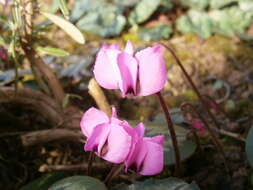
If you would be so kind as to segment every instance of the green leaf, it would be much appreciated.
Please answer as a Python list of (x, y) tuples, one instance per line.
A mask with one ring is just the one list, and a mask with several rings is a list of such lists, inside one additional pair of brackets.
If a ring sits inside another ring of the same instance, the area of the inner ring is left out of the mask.
[(252, 13), (253, 9), (253, 1), (251, 0), (240, 0), (239, 2), (239, 6), (241, 10), (248, 12), (251, 11)]
[(105, 5), (106, 1), (107, 0), (91, 0), (93, 1), (87, 0), (75, 0), (73, 8), (71, 12), (71, 20), (76, 21), (89, 12), (93, 12), (100, 7), (103, 7)]
[(213, 9), (219, 9), (228, 5), (232, 3), (235, 3), (239, 0), (221, 0), (223, 1), (219, 0), (211, 0), (210, 3), (210, 8)]
[(246, 152), (247, 158), (252, 168), (253, 168), (253, 128), (252, 126), (248, 134), (246, 141)]
[(251, 176), (251, 183), (253, 187), (253, 173)]
[(142, 182), (136, 182), (130, 185), (118, 185), (111, 189), (114, 190), (200, 190), (200, 189), (194, 182), (191, 184), (189, 184), (180, 179), (172, 177), (168, 177), (170, 178), (160, 179), (149, 179)]
[(54, 172), (54, 173), (47, 174), (42, 177), (39, 178), (22, 187), (20, 190), (45, 190), (49, 188), (52, 184), (66, 176), (62, 173), (58, 172)]
[(203, 10), (208, 6), (209, 3), (209, 0), (180, 0), (181, 3), (186, 6), (192, 8), (190, 9)]
[(64, 50), (57, 48), (48, 47), (46, 48), (38, 46), (36, 49), (37, 51), (43, 54), (51, 55), (56, 56), (67, 56), (70, 54)]
[(126, 21), (125, 17), (122, 15), (123, 11), (122, 7), (117, 6), (113, 5), (102, 4), (97, 8), (93, 10), (95, 11), (90, 11), (77, 22), (77, 26), (81, 29), (87, 32), (91, 33), (104, 37), (109, 37), (119, 35), (124, 28)]
[(86, 176), (74, 176), (72, 177), (68, 177), (61, 180), (52, 185), (48, 190), (107, 190), (106, 186), (100, 181), (97, 179), (92, 177)]
[(140, 28), (138, 32), (139, 38), (145, 41), (157, 41), (163, 39), (168, 39), (172, 33), (173, 31), (170, 25), (160, 24), (154, 27), (146, 27)]
[(4, 39), (0, 36), (0, 45), (5, 45), (6, 44)]
[(141, 23), (145, 21), (153, 14), (160, 4), (161, 0), (141, 0), (131, 12), (128, 19), (129, 19), (129, 21), (132, 25)]
[(201, 37), (205, 39), (211, 36), (212, 34), (213, 27), (213, 23), (211, 19), (207, 13), (205, 12), (198, 11), (194, 10), (190, 10), (187, 14), (180, 17), (176, 20), (176, 26), (179, 31), (183, 33), (195, 33), (199, 35)]
[(234, 36), (238, 34), (244, 33), (244, 32), (248, 26), (249, 27), (252, 22), (253, 16), (253, 12), (246, 12), (242, 10), (238, 7), (230, 7), (232, 8), (228, 8), (221, 10), (216, 10), (212, 11), (209, 15), (213, 22), (214, 28), (213, 26), (213, 31), (216, 33), (228, 36)]
[(61, 11), (64, 16), (64, 17), (68, 19), (69, 17), (69, 11), (67, 5), (66, 0), (58, 0), (59, 7)]
[(50, 13), (42, 12), (42, 14), (67, 33), (73, 39), (77, 42), (81, 44), (83, 44), (85, 43), (85, 39), (83, 35), (79, 30), (78, 28), (68, 21), (58, 16), (54, 15)]

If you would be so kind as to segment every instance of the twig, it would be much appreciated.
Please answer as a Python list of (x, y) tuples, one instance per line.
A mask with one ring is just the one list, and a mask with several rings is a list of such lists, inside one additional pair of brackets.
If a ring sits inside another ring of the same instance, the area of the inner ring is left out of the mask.
[(42, 144), (57, 140), (67, 140), (77, 142), (83, 142), (83, 136), (81, 132), (79, 131), (72, 130), (66, 129), (50, 129), (46, 130), (42, 130), (31, 132), (29, 132), (23, 135), (21, 135), (21, 138), (22, 144), (26, 147), (41, 144)]
[[(40, 169), (41, 172), (45, 172), (58, 171), (78, 171), (82, 170), (87, 171), (88, 167), (88, 164), (86, 163), (81, 163), (83, 164), (69, 165), (42, 165)], [(108, 169), (110, 165), (105, 163), (94, 163), (93, 166), (96, 170), (104, 170)]]
[(237, 139), (237, 140), (245, 142), (246, 140), (244, 137), (239, 134), (238, 134), (228, 131), (221, 129), (219, 129), (213, 128), (214, 131), (220, 134), (231, 137), (232, 138)]

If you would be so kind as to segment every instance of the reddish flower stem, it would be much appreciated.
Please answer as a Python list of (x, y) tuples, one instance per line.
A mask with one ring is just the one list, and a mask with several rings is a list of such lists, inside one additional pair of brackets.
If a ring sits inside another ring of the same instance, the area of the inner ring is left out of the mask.
[(87, 175), (89, 176), (91, 173), (92, 169), (93, 161), (95, 158), (95, 154), (92, 152), (90, 152), (89, 155), (88, 162)]
[(104, 181), (104, 182), (107, 186), (112, 179), (113, 178), (121, 172), (124, 166), (124, 164), (116, 165), (117, 164), (113, 165), (112, 169), (111, 170), (106, 177)]
[(171, 54), (175, 60), (177, 64), (180, 68), (187, 79), (195, 92), (197, 95), (200, 101), (205, 108), (208, 114), (213, 121), (215, 123), (216, 127), (220, 129), (220, 127), (216, 119), (215, 118), (215, 117), (209, 109), (208, 104), (207, 106), (206, 102), (201, 95), (198, 89), (194, 83), (190, 76), (185, 69), (183, 65), (175, 53), (173, 49), (167, 46), (166, 44), (162, 43), (162, 44)]
[(164, 112), (165, 117), (167, 122), (168, 129), (170, 133), (171, 138), (173, 147), (174, 148), (175, 156), (176, 165), (175, 166), (175, 174), (178, 175), (180, 174), (181, 165), (180, 162), (180, 153), (177, 140), (175, 131), (173, 125), (168, 108), (160, 92), (156, 93), (158, 97), (160, 103)]

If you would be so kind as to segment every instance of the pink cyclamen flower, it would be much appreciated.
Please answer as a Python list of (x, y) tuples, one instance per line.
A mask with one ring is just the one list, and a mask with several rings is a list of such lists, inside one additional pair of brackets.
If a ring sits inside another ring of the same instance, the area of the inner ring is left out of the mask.
[(130, 168), (143, 175), (153, 175), (161, 172), (163, 168), (163, 136), (150, 137), (144, 137), (144, 126), (141, 122), (136, 128), (132, 128), (126, 121), (122, 121), (118, 119), (116, 113), (116, 111), (113, 107), (113, 113), (111, 119), (103, 112), (95, 108), (90, 108), (83, 116), (80, 124), (83, 134), (87, 137), (87, 141), (84, 147), (85, 151), (94, 151), (97, 155), (106, 160), (113, 163), (125, 163), (126, 171)]
[(159, 173), (163, 170), (164, 162), (164, 155), (163, 148), (164, 140), (164, 136), (146, 137), (144, 137), (144, 133), (145, 129), (144, 125), (141, 122), (135, 129), (136, 133), (133, 139), (133, 144), (130, 152), (125, 162), (126, 170), (129, 168), (136, 170), (136, 172), (141, 174), (144, 175), (154, 175)]
[(132, 128), (126, 121), (122, 121), (118, 120), (115, 109), (113, 109), (113, 113), (111, 119), (103, 112), (95, 108), (90, 108), (83, 116), (80, 124), (83, 134), (87, 137), (87, 141), (84, 147), (84, 151), (94, 151), (97, 155), (106, 160), (113, 163), (122, 163), (126, 158), (130, 150), (132, 142), (132, 132), (133, 132)]
[(163, 88), (167, 78), (167, 74), (165, 62), (163, 56), (163, 50), (162, 46), (158, 45), (146, 48), (134, 54), (134, 49), (132, 43), (128, 41), (124, 50), (125, 51), (121, 51), (119, 46), (116, 44), (109, 46), (107, 44), (103, 44), (97, 55), (94, 68), (94, 74), (97, 81), (103, 88), (110, 89), (120, 89), (123, 97), (130, 96), (147, 96), (159, 92)]
[(197, 120), (193, 120), (192, 122), (192, 126), (201, 134), (205, 134), (206, 132), (206, 130), (202, 123), (203, 122), (201, 122)]

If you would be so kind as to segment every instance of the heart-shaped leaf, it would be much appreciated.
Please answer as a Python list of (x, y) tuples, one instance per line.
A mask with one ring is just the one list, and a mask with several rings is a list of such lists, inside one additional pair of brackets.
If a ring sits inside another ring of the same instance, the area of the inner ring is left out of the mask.
[(193, 182), (194, 183), (189, 184), (180, 179), (172, 177), (168, 177), (170, 178), (160, 179), (149, 179), (142, 182), (136, 182), (130, 185), (121, 185), (115, 186), (112, 190), (154, 190), (200, 190), (200, 189), (197, 184)]
[(56, 183), (51, 186), (48, 190), (107, 190), (106, 186), (100, 181), (97, 179), (92, 177), (86, 176), (71, 176), (73, 177), (68, 177), (56, 182)]
[(246, 141), (246, 150), (247, 158), (252, 168), (253, 166), (253, 128), (252, 126), (248, 134)]
[(57, 181), (65, 177), (65, 175), (63, 173), (59, 172), (53, 172), (55, 173), (51, 173), (43, 176), (37, 179), (22, 187), (20, 190), (45, 190), (47, 189), (53, 184)]

